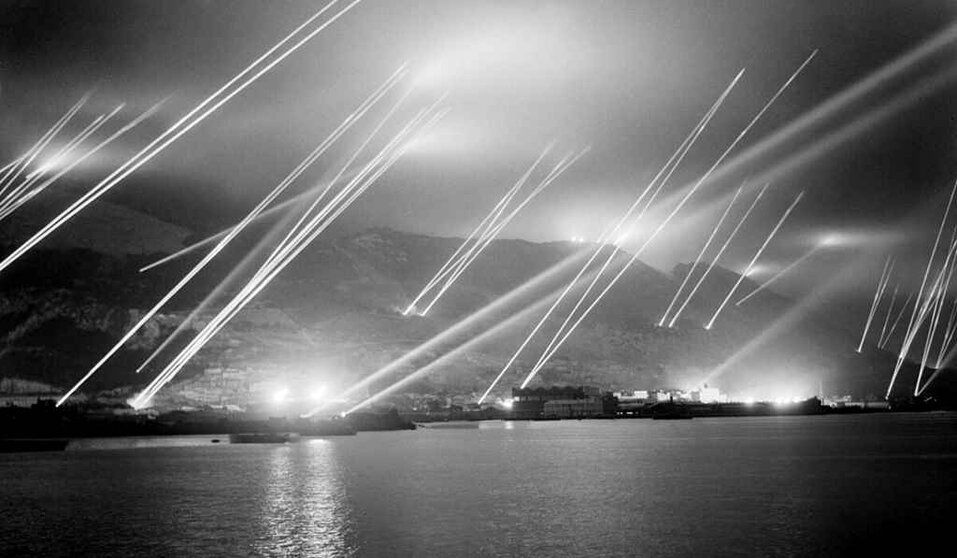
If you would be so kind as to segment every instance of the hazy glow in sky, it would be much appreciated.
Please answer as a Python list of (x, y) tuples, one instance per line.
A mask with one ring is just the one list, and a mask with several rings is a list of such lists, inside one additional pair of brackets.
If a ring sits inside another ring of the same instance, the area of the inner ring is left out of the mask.
[[(745, 66), (745, 77), (643, 223), (630, 229), (626, 249), (669, 210), (668, 195), (703, 171), (788, 74), (815, 48), (820, 54), (744, 144), (754, 143), (940, 30), (957, 18), (957, 5), (945, 2), (899, 3), (858, 0), (836, 3), (677, 0), (673, 1), (471, 0), (407, 0), (400, 2), (367, 1), (263, 81), (135, 175), (113, 201), (136, 205), (138, 197), (161, 197), (166, 204), (208, 208), (208, 221), (222, 226), (247, 210), (376, 84), (404, 62), (409, 62), (416, 98), (448, 91), (452, 112), (391, 172), (385, 185), (343, 218), (348, 227), (385, 226), (439, 235), (465, 235), (549, 141), (557, 140), (559, 152), (591, 145), (593, 150), (503, 231), (503, 236), (540, 240), (595, 239), (630, 202), (733, 75)], [(76, 182), (104, 170), (104, 163), (142, 144), (317, 8), (313, 2), (181, 2), (110, 0), (99, 2), (21, 2), (5, 10), (0, 26), (0, 156), (6, 161), (28, 145), (84, 92), (96, 88), (86, 117), (124, 101), (136, 112), (168, 96), (162, 117), (74, 174)], [(920, 266), (941, 199), (957, 169), (953, 156), (957, 102), (952, 81), (870, 131), (778, 179), (721, 264), (740, 270), (790, 199), (802, 189), (807, 195), (760, 262), (769, 271), (783, 268), (822, 238), (830, 239), (827, 252), (873, 251), (878, 269), (886, 251), (899, 251), (902, 267)], [(649, 248), (644, 259), (663, 270), (695, 256), (728, 198), (747, 176), (753, 176), (839, 126), (856, 120), (917, 81), (952, 65), (957, 48), (951, 45), (833, 118), (706, 189)], [(785, 287), (799, 290), (827, 273), (834, 260), (822, 253), (781, 280)]]

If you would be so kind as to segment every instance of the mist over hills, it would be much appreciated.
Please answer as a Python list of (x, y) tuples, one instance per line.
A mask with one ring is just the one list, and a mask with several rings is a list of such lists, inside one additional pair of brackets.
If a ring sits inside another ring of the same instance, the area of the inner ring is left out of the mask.
[[(565, 242), (535, 243), (518, 240), (496, 240), (426, 316), (402, 317), (402, 311), (462, 240), (409, 234), (387, 229), (369, 229), (360, 233), (319, 239), (189, 364), (180, 377), (157, 396), (156, 405), (254, 402), (275, 385), (305, 386), (319, 381), (340, 389), (380, 368), (547, 269), (575, 255), (579, 258), (497, 311), (488, 313), (457, 335), (427, 351), (369, 389), (385, 387), (566, 284), (592, 245)], [(638, 261), (534, 380), (533, 385), (560, 383), (597, 385), (606, 389), (693, 388), (707, 382), (737, 396), (772, 397), (779, 393), (808, 396), (819, 393), (877, 397), (883, 394), (893, 362), (891, 355), (874, 349), (858, 355), (853, 334), (832, 326), (826, 315), (799, 312), (794, 302), (767, 290), (740, 306), (730, 304), (711, 330), (701, 328), (739, 276), (716, 267), (673, 329), (655, 327), (690, 265), (677, 265), (670, 277)], [(198, 259), (196, 254), (143, 274), (137, 269), (182, 245), (190, 231), (120, 205), (98, 204), (48, 243), (0, 276), (0, 376), (69, 387)], [(189, 338), (185, 336), (139, 376), (133, 371), (222, 279), (258, 239), (246, 239), (216, 260), (92, 379), (85, 392), (112, 389), (124, 394), (148, 382)], [(444, 361), (402, 391), (454, 395), (482, 393), (542, 314), (532, 312)], [(520, 357), (495, 393), (503, 396), (525, 376), (564, 316), (558, 311)], [(8, 244), (43, 216), (40, 210), (3, 227), (3, 238)], [(221, 297), (189, 327), (195, 332), (225, 300)], [(756, 286), (746, 278), (735, 300)], [(621, 253), (609, 271), (615, 272), (629, 255)], [(902, 386), (912, 383), (911, 373), (904, 371)], [(787, 327), (773, 328), (784, 315)]]

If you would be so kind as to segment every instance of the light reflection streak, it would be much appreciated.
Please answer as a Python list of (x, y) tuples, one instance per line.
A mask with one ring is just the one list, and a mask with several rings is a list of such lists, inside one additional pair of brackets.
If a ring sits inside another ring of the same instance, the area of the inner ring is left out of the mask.
[(880, 334), (878, 338), (878, 347), (884, 338), (894, 309), (899, 289), (899, 284), (895, 284), (894, 290), (890, 299), (888, 308), (885, 313), (885, 317)]
[(790, 214), (800, 201), (805, 192), (801, 192), (795, 198), (791, 205), (789, 206), (753, 257), (743, 272), (739, 275), (738, 279), (706, 325), (704, 329), (711, 329), (722, 310), (730, 300), (739, 286), (749, 274), (764, 251), (786, 220)]
[(739, 306), (746, 301), (758, 293), (766, 289), (773, 283), (802, 263), (813, 256), (822, 248), (827, 244), (822, 242), (816, 244), (801, 256), (782, 269), (766, 281), (736, 302), (734, 305)]
[[(528, 170), (520, 177), (486, 216), (472, 231), (435, 274), (431, 280), (427, 282), (421, 291), (403, 311), (403, 315), (409, 316), (415, 308), (417, 303), (437, 284), (444, 279), (452, 272), (463, 264), (468, 256), (492, 231), (504, 210), (518, 192), (524, 185), (535, 169), (550, 151), (554, 144), (550, 144), (534, 162)], [(477, 237), (475, 243), (467, 251), (463, 253), (466, 248)]]
[(474, 349), (482, 344), (508, 331), (511, 327), (520, 325), (535, 314), (544, 309), (546, 305), (559, 296), (561, 290), (556, 290), (549, 295), (541, 298), (532, 304), (517, 312), (478, 335), (474, 336), (464, 343), (456, 347), (430, 363), (388, 386), (348, 409), (345, 414), (351, 413), (371, 403), (432, 372), (437, 370), (465, 352)]
[(919, 395), (921, 388), (920, 382), (927, 364), (931, 347), (933, 343), (939, 323), (940, 316), (949, 286), (953, 277), (955, 257), (955, 250), (957, 250), (957, 230), (955, 230), (947, 256), (942, 266), (941, 272), (941, 276), (943, 280), (937, 290), (930, 323), (921, 360), (918, 377), (913, 394), (915, 397)]
[(692, 264), (688, 272), (680, 284), (667, 308), (658, 323), (658, 327), (662, 327), (681, 294), (684, 290), (697, 267), (701, 262), (704, 255), (710, 246), (737, 199), (741, 193), (742, 189), (740, 186), (722, 214)]
[(274, 279), (293, 260), (309, 245), (361, 195), (379, 179), (403, 155), (405, 142), (421, 130), (427, 129), (444, 115), (447, 111), (437, 109), (444, 96), (428, 107), (420, 110), (363, 168), (359, 175), (347, 184), (320, 210), (313, 215), (297, 229), (294, 235), (275, 249), (266, 262), (246, 284), (230, 301), (148, 386), (132, 400), (132, 406), (141, 408), (147, 405), (154, 394), (174, 378), (194, 355)]
[(438, 292), (430, 303), (419, 314), (426, 315), (444, 293), (465, 270), (481, 253), (501, 231), (521, 210), (525, 206), (588, 152), (590, 148), (585, 148), (575, 153), (571, 153), (562, 159), (522, 201), (505, 216), (500, 219), (486, 237), (469, 252), (458, 266), (442, 288)]
[[(556, 281), (575, 264), (584, 259), (591, 250), (586, 248), (573, 253), (486, 305), (470, 314), (436, 335), (352, 385), (335, 399), (347, 398), (373, 383), (402, 369), (419, 358), (435, 351), (458, 338), (472, 333), (478, 326), (537, 291)], [(312, 416), (324, 407), (316, 407), (305, 416)]]
[[(61, 405), (74, 393), (117, 352), (177, 294), (243, 231), (259, 215), (305, 172), (358, 120), (382, 98), (402, 77), (404, 69), (400, 68), (367, 98), (336, 128), (328, 135), (287, 175), (213, 248), (158, 301), (148, 310), (139, 319), (87, 373), (57, 402), (57, 406)], [(341, 173), (331, 180), (329, 187), (340, 177)], [(386, 118), (393, 114), (390, 110)], [(377, 127), (370, 138), (378, 131)]]
[[(622, 230), (631, 217), (632, 213), (638, 209), (657, 182), (659, 187), (654, 190), (653, 198), (657, 195), (661, 188), (669, 179), (696, 141), (704, 131), (708, 124), (742, 76), (745, 70), (741, 70), (679, 145), (662, 167), (645, 187), (637, 198), (611, 228), (605, 230), (599, 237), (594, 251), (578, 272), (539, 320), (513, 354), (479, 400), (479, 405), (485, 400), (510, 367), (564, 299), (571, 289), (577, 285), (582, 276), (600, 254), (609, 238), (618, 236), (602, 269), (608, 267), (628, 233)], [(639, 220), (650, 206), (653, 200), (649, 200), (641, 210), (635, 222)], [(580, 298), (574, 309), (566, 316), (566, 321), (584, 300)], [(597, 281), (603, 271), (599, 271), (594, 277), (593, 281)]]
[(328, 557), (350, 555), (357, 549), (353, 525), (353, 511), (348, 498), (347, 487), (336, 453), (336, 445), (328, 440), (304, 441), (296, 444), (268, 448), (268, 479), (260, 513), (254, 552), (259, 555), (305, 556)]
[[(732, 176), (748, 164), (784, 145), (790, 140), (806, 134), (822, 123), (848, 109), (874, 91), (900, 77), (920, 63), (939, 53), (957, 41), (957, 23), (952, 23), (942, 30), (821, 103), (791, 122), (729, 160), (715, 171), (712, 179), (715, 183)], [(751, 179), (751, 183), (774, 182), (780, 176), (812, 159), (829, 152), (838, 144), (857, 135), (875, 123), (900, 110), (905, 106), (924, 99), (930, 91), (944, 85), (937, 76), (935, 80), (925, 79), (906, 93), (898, 96), (868, 117), (862, 117), (821, 138), (816, 138), (812, 143), (772, 168), (780, 170), (772, 174), (766, 173)], [(667, 204), (681, 196), (689, 185), (671, 195)], [(953, 72), (946, 72), (946, 82), (953, 78)]]
[[(833, 153), (837, 149), (851, 140), (857, 138), (897, 114), (926, 99), (936, 92), (952, 84), (957, 76), (957, 71), (951, 69), (923, 79), (878, 107), (862, 115), (831, 132), (825, 134), (749, 179), (749, 183), (753, 185), (779, 181), (804, 166)], [(730, 194), (726, 194), (702, 206), (689, 214), (685, 221), (693, 223), (714, 212), (725, 203)], [(672, 203), (682, 192), (678, 191), (664, 201), (662, 205)]]
[(766, 191), (771, 186), (768, 182), (759, 192), (741, 218), (712, 259), (709, 265), (702, 274), (668, 324), (669, 328), (673, 327), (682, 313), (714, 268), (721, 257), (730, 245), (734, 238)]
[(951, 191), (931, 252), (916, 298), (916, 302), (910, 318), (903, 343), (890, 381), (885, 396), (889, 398), (893, 390), (894, 385), (914, 339), (923, 319), (926, 315), (923, 307), (918, 317), (918, 310), (936, 253), (944, 227), (947, 221), (957, 190), (957, 180)]
[(565, 341), (586, 318), (595, 307), (624, 274), (633, 263), (641, 256), (644, 251), (667, 226), (703, 184), (709, 180), (714, 172), (779, 98), (797, 78), (818, 53), (815, 49), (777, 90), (724, 150), (714, 163), (705, 171), (653, 231), (650, 235), (634, 253), (631, 258), (617, 274), (611, 278), (602, 291), (598, 293), (575, 321), (564, 331), (557, 332), (553, 339), (553, 346), (547, 353), (543, 353), (539, 360), (540, 364), (530, 372), (522, 383), (522, 387), (526, 387), (534, 376), (560, 348)]
[(887, 286), (891, 276), (890, 274), (893, 263), (893, 259), (888, 257), (885, 262), (884, 268), (880, 277), (862, 334), (861, 339), (857, 348), (856, 352), (860, 353), (862, 351), (867, 335), (876, 312)]
[[(192, 324), (196, 323), (196, 318), (206, 312), (215, 300), (219, 299), (230, 285), (233, 285), (242, 274), (247, 273), (255, 259), (261, 257), (268, 247), (276, 244), (280, 234), (289, 228), (297, 213), (303, 207), (293, 206), (287, 212), (257, 243), (254, 247), (245, 254), (243, 258), (190, 312), (177, 326), (171, 334), (158, 346), (152, 352), (139, 366), (135, 372), (139, 373), (155, 359), (160, 354)], [(328, 184), (324, 179), (319, 185)]]
[(908, 296), (887, 333), (887, 335), (879, 340), (878, 348), (884, 349), (886, 345), (892, 337), (904, 314), (908, 306), (911, 302), (914, 296), (912, 291)]
[[(290, 41), (304, 28), (336, 4), (339, 0), (333, 0), (322, 9), (230, 80), (157, 137), (71, 205), (0, 261), (0, 272), (7, 268), (35, 246), (119, 183), (221, 107), (337, 20), (362, 0), (355, 0), (314, 29), (260, 68), (256, 69), (266, 59), (286, 43)], [(252, 72), (251, 76), (230, 91), (231, 87)]]

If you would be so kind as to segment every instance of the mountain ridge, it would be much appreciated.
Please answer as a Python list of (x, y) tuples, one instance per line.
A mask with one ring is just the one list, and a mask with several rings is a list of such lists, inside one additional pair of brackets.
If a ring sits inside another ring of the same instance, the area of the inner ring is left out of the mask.
[[(402, 318), (400, 311), (462, 241), (374, 228), (333, 239), (319, 239), (192, 361), (181, 377), (159, 394), (157, 402), (171, 405), (197, 403), (187, 395), (211, 373), (230, 374), (237, 385), (208, 388), (205, 398), (233, 402), (248, 403), (280, 383), (324, 382), (343, 387), (386, 365), (542, 271), (591, 246), (565, 242), (535, 243), (522, 240), (495, 240), (426, 317)], [(588, 383), (611, 389), (688, 386), (700, 381), (790, 308), (794, 302), (767, 290), (741, 307), (730, 306), (710, 332), (699, 327), (738, 276), (717, 266), (674, 329), (654, 326), (689, 266), (679, 265), (670, 277), (638, 261), (541, 372), (535, 383)], [(41, 250), (0, 279), (0, 376), (67, 386), (84, 373), (141, 314), (192, 264), (188, 257), (143, 275), (136, 270), (156, 254), (103, 254), (77, 248)], [(884, 353), (854, 354), (851, 336), (814, 318), (797, 322), (789, 343), (774, 339), (713, 383), (727, 392), (764, 394), (776, 384), (810, 396), (823, 383), (829, 393), (850, 393), (860, 397), (878, 397), (886, 380), (879, 371), (889, 359)], [(89, 384), (89, 390), (142, 386), (157, 370), (136, 375), (131, 372), (226, 274), (243, 250), (243, 245), (225, 255), (135, 337)], [(467, 394), (482, 391), (541, 315), (534, 314), (442, 365), (408, 389)], [(496, 394), (504, 396), (534, 360), (558, 322), (554, 317), (518, 360)], [(380, 388), (456, 346), (468, 336), (440, 346), (369, 390)], [(565, 274), (520, 300), (524, 305), (563, 285), (577, 267), (569, 265)], [(519, 304), (478, 323), (488, 327), (521, 308)], [(190, 327), (195, 330), (210, 316), (206, 314)], [(55, 269), (70, 269), (72, 273), (48, 275)]]

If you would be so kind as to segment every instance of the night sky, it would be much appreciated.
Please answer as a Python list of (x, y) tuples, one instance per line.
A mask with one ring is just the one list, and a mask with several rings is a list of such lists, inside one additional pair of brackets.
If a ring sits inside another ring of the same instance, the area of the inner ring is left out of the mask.
[[(167, 199), (188, 200), (216, 226), (231, 222), (254, 204), (370, 91), (407, 60), (418, 98), (428, 101), (448, 89), (451, 114), (342, 219), (347, 227), (383, 226), (438, 235), (465, 235), (550, 141), (558, 140), (558, 151), (591, 145), (592, 151), (521, 214), (502, 236), (538, 240), (594, 239), (629, 204), (741, 67), (747, 73), (674, 178), (646, 225), (652, 228), (678, 198), (674, 194), (704, 171), (762, 105), (815, 48), (817, 56), (731, 156), (738, 155), (926, 41), (937, 40), (939, 45), (795, 135), (724, 173), (704, 186), (642, 259), (664, 270), (695, 255), (733, 192), (747, 180), (740, 208), (780, 163), (810, 152), (804, 161), (772, 174), (772, 187), (722, 264), (739, 271), (798, 191), (806, 195), (760, 262), (755, 278), (768, 277), (826, 237), (834, 242), (780, 281), (777, 289), (796, 296), (822, 291), (855, 304), (871, 295), (885, 257), (895, 254), (902, 288), (916, 288), (957, 170), (957, 29), (957, 3), (946, 1), (543, 1), (367, 0), (120, 186), (106, 200), (152, 207)], [(168, 96), (160, 116), (117, 147), (73, 173), (76, 181), (102, 176), (321, 6), (314, 2), (93, 0), (78, 2), (0, 1), (0, 155), (6, 161), (25, 149), (83, 93), (93, 90), (87, 117), (126, 101), (129, 116)]]

